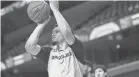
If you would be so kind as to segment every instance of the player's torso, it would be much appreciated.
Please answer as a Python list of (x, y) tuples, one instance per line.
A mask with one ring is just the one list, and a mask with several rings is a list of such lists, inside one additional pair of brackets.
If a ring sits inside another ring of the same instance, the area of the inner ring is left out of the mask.
[(66, 50), (62, 51), (60, 51), (52, 49), (52, 52), (51, 50), (48, 62), (48, 69), (49, 77), (82, 77), (82, 76), (78, 62), (71, 48), (69, 46)]

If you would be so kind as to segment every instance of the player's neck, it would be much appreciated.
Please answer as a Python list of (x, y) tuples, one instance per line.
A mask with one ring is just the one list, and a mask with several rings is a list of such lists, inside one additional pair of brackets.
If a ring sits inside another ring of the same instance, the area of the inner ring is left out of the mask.
[(69, 45), (65, 42), (63, 42), (57, 45), (57, 46), (59, 50), (65, 50), (68, 46)]
[(90, 73), (88, 73), (87, 77), (95, 77)]

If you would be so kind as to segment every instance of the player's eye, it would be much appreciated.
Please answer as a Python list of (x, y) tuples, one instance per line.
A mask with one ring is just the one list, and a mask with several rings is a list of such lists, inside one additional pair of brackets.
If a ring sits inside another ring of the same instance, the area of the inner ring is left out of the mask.
[(99, 72), (102, 72), (102, 70), (99, 70)]
[(57, 30), (54, 32), (58, 33), (60, 31)]

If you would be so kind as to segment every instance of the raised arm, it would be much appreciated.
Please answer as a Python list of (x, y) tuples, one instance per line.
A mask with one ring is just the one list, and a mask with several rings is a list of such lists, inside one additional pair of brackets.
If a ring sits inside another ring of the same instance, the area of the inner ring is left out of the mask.
[(69, 45), (72, 45), (74, 43), (75, 39), (75, 38), (70, 27), (68, 23), (59, 11), (59, 5), (58, 1), (54, 0), (48, 0), (50, 1), (50, 5), (51, 9), (52, 10), (57, 22), (58, 26), (60, 29), (60, 30), (62, 33), (65, 39)]
[(49, 19), (40, 24), (38, 24), (38, 25), (30, 36), (25, 45), (25, 47), (26, 51), (32, 54), (32, 55), (36, 55), (40, 52), (41, 48), (40, 45), (37, 45), (39, 38), (39, 37), (43, 30), (45, 26), (45, 24), (46, 26), (49, 21), (51, 17), (49, 17)]

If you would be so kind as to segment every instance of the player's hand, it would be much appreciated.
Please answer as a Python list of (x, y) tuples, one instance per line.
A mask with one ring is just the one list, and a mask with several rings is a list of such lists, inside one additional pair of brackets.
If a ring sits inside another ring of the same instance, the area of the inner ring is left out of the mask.
[(49, 17), (49, 18), (43, 22), (41, 23), (36, 23), (39, 25), (47, 25), (51, 18), (50, 14)]
[(58, 0), (49, 0), (50, 7), (52, 11), (55, 10), (59, 10), (59, 4)]

